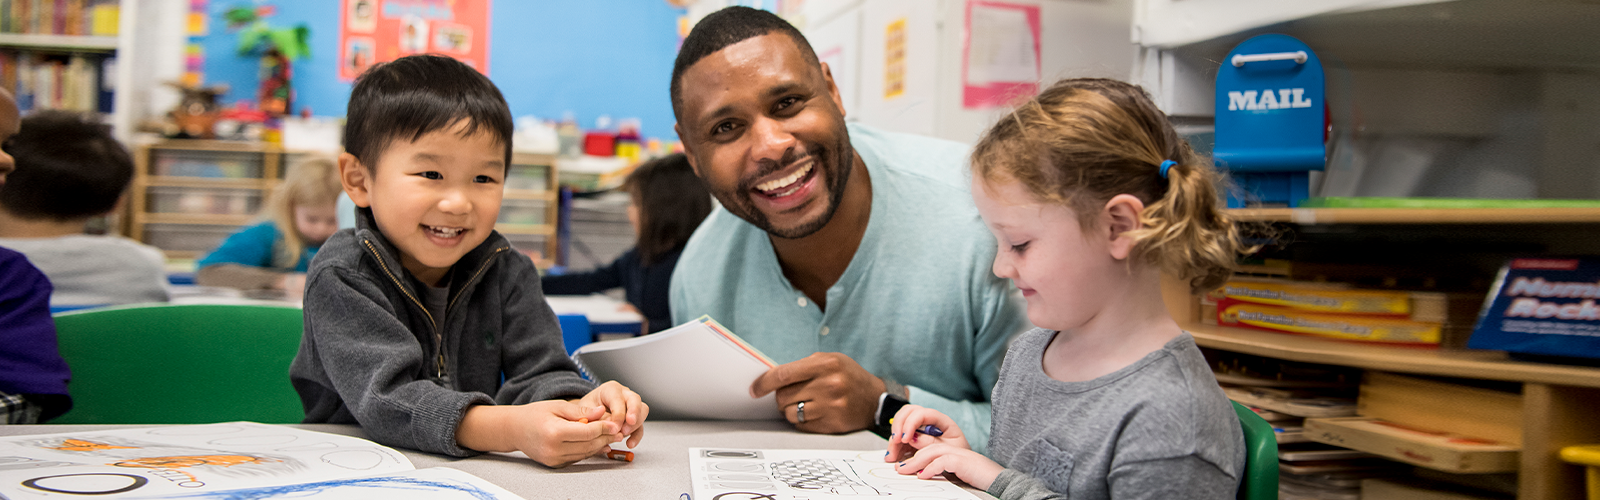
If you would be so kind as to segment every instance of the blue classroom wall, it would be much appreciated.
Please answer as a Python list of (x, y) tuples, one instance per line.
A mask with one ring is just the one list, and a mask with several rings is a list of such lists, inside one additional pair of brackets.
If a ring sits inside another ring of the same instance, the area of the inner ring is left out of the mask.
[[(490, 13), (490, 77), (505, 95), (514, 116), (532, 115), (548, 119), (560, 119), (564, 112), (572, 111), (583, 128), (593, 128), (597, 116), (608, 115), (615, 120), (630, 117), (641, 119), (643, 136), (675, 140), (668, 85), (678, 43), (677, 21), (685, 13), (661, 0), (493, 0)], [(221, 13), (237, 4), (272, 5), (277, 13), (266, 19), (274, 28), (304, 23), (311, 29), (311, 56), (294, 64), (295, 111), (308, 106), (318, 116), (344, 116), (351, 85), (337, 78), (338, 43), (341, 0), (211, 0), (208, 6), (210, 34), (197, 38), (205, 54), (205, 77), (207, 84), (226, 83), (232, 88), (222, 100), (229, 105), (242, 98), (254, 101), (258, 86), (258, 58), (236, 54), (237, 35), (227, 29)]]

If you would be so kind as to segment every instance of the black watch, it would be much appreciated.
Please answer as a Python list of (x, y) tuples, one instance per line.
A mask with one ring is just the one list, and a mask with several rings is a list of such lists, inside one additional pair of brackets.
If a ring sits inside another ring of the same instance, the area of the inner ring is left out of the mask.
[(901, 408), (909, 403), (908, 400), (892, 393), (886, 392), (879, 412), (876, 418), (876, 425), (886, 432), (890, 425), (889, 420), (896, 415)]

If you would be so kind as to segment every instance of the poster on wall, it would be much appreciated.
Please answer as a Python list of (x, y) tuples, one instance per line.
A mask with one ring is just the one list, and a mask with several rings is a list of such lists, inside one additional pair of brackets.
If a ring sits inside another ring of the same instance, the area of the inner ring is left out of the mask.
[(901, 96), (905, 93), (906, 59), (906, 18), (899, 18), (889, 24), (885, 31), (885, 56), (884, 99), (890, 99)]
[(414, 54), (431, 53), (451, 56), (487, 74), (488, 70), (488, 35), (491, 0), (343, 0), (344, 6), (341, 12), (339, 78), (350, 82), (374, 64)]
[(1006, 105), (1014, 98), (1032, 95), (1037, 92), (1041, 73), (1040, 50), (1040, 7), (1034, 5), (978, 0), (968, 0), (966, 7), (966, 21), (963, 33), (963, 66), (962, 70), (963, 106), (968, 109), (982, 109)]

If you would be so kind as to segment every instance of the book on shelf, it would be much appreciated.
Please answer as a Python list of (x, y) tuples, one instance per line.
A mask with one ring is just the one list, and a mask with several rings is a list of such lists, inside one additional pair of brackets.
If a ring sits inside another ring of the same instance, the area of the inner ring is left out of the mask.
[(1257, 387), (1234, 387), (1224, 386), (1223, 390), (1229, 399), (1252, 408), (1260, 408), (1295, 417), (1328, 417), (1356, 415), (1356, 403), (1353, 399), (1328, 396), (1312, 391), (1291, 390)]
[(1482, 300), (1481, 296), (1473, 294), (1451, 294), (1442, 292), (1362, 289), (1339, 283), (1308, 282), (1268, 279), (1232, 279), (1209, 295), (1216, 300), (1231, 299), (1240, 302), (1275, 306), (1311, 312), (1378, 316), (1400, 318), (1421, 322), (1445, 323), (1452, 322), (1469, 322), (1475, 317)]
[(1572, 258), (1513, 258), (1501, 268), (1468, 343), (1470, 348), (1502, 350), (1518, 353), (1562, 357), (1600, 358), (1600, 304), (1600, 257), (1576, 257)]
[(39, 109), (59, 109), (81, 111), (111, 112), (111, 94), (106, 85), (108, 78), (115, 78), (104, 68), (114, 63), (113, 59), (81, 54), (67, 56), (51, 55), (28, 51), (0, 51), (0, 84), (11, 90), (19, 109), (24, 112)]
[[(1449, 331), (1452, 338), (1461, 337), (1456, 332), (1465, 331), (1465, 327), (1449, 327), (1442, 323), (1413, 321), (1408, 319), (1374, 315), (1326, 313), (1240, 301), (1233, 299), (1220, 299), (1215, 304), (1215, 325), (1335, 339), (1394, 345), (1426, 347), (1438, 346)], [(1206, 314), (1207, 307), (1202, 307), (1202, 314)]]
[(1517, 393), (1369, 370), (1361, 384), (1357, 401), (1357, 414), (1402, 425), (1447, 429), (1458, 434), (1521, 446), (1522, 440), (1523, 397)]
[(116, 19), (119, 15), (119, 2), (115, 0), (0, 0), (0, 32), (8, 33), (80, 36), (117, 36)]
[(1520, 447), (1516, 445), (1412, 426), (1398, 424), (1368, 417), (1337, 417), (1333, 418), (1309, 418), (1305, 420), (1305, 432), (1307, 437), (1314, 441), (1371, 453), (1393, 460), (1448, 472), (1463, 473), (1489, 473), (1512, 472), (1518, 470)]

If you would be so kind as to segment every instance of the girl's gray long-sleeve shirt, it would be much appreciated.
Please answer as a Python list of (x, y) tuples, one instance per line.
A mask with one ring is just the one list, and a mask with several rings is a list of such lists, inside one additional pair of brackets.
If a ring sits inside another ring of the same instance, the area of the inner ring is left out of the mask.
[(1105, 376), (1082, 382), (1060, 382), (1043, 373), (1043, 352), (1057, 332), (1037, 328), (1018, 338), (1007, 354), (994, 392), (993, 423), (988, 455), (1006, 468), (987, 491), (1002, 500), (1041, 499), (1233, 499), (1246, 461), (1241, 425), (1190, 334), (1184, 333), (1133, 364)]

